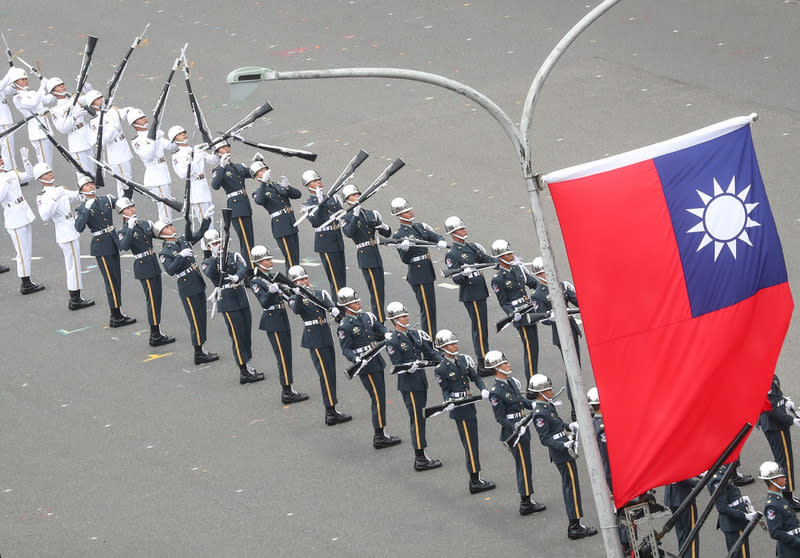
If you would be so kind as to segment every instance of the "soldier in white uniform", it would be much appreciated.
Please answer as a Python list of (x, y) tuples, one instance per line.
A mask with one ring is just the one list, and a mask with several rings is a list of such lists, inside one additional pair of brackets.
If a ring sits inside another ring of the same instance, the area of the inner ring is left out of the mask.
[[(68, 94), (63, 80), (57, 77), (48, 79), (47, 86), (48, 93), (56, 99), (56, 104), (51, 110), (51, 117), (55, 128), (61, 133), (67, 136), (68, 142), (68, 149), (84, 170), (93, 175), (95, 171), (95, 164), (92, 158), (94, 154), (92, 150), (93, 141), (86, 117), (87, 112), (84, 107), (86, 102), (85, 95), (79, 95), (77, 104), (74, 104), (73, 97)], [(91, 87), (87, 84), (83, 91), (90, 91)], [(75, 171), (78, 177), (82, 176), (80, 172)]]
[[(175, 125), (168, 130), (167, 139), (177, 145), (177, 150), (172, 156), (172, 163), (175, 174), (182, 180), (186, 180), (190, 159), (192, 180), (191, 184), (190, 201), (193, 220), (193, 224), (199, 225), (208, 214), (209, 210), (212, 206), (212, 194), (205, 173), (205, 166), (210, 164), (213, 168), (219, 164), (219, 160), (217, 156), (200, 149), (193, 149), (189, 144), (187, 132), (183, 127)], [(204, 255), (204, 260), (211, 257), (211, 249), (205, 245), (205, 239), (200, 240)], [(213, 218), (208, 230), (214, 230), (214, 223)], [(194, 159), (191, 158), (194, 150)]]
[(71, 203), (79, 201), (80, 195), (78, 191), (65, 189), (61, 186), (55, 186), (55, 178), (52, 169), (45, 163), (37, 163), (33, 169), (33, 175), (43, 185), (43, 191), (37, 195), (37, 205), (40, 217), (44, 221), (52, 220), (55, 230), (56, 240), (64, 255), (67, 284), (70, 297), (68, 307), (72, 311), (94, 305), (94, 301), (82, 298), (80, 294), (82, 284), (80, 254), (79, 233), (75, 228), (75, 219), (71, 209)]
[[(161, 197), (172, 199), (171, 190), (171, 177), (165, 157), (165, 151), (175, 151), (175, 146), (165, 138), (162, 130), (158, 130), (156, 140), (149, 140), (148, 135), (148, 121), (146, 116), (139, 108), (129, 107), (127, 111), (127, 121), (137, 132), (136, 138), (132, 140), (131, 145), (145, 166), (143, 185), (153, 193)], [(161, 202), (156, 202), (159, 220), (166, 222), (172, 222), (172, 212), (170, 208)]]
[(44, 285), (33, 283), (30, 278), (31, 272), (31, 254), (32, 246), (31, 225), (35, 217), (21, 190), (21, 182), (26, 182), (32, 178), (33, 172), (26, 147), (21, 147), (20, 152), (24, 167), (24, 172), (12, 170), (3, 171), (4, 159), (0, 159), (0, 204), (3, 208), (5, 227), (10, 236), (16, 251), (17, 273), (21, 280), (20, 292), (24, 295), (30, 294), (44, 289)]
[[(0, 81), (0, 132), (8, 129), (14, 122), (10, 108), (8, 98), (14, 95), (16, 91), (10, 78), (14, 75), (13, 66)], [(14, 132), (0, 139), (0, 156), (4, 162), (4, 170), (12, 170), (16, 168), (15, 153)]]
[[(29, 90), (29, 82), (27, 74), (24, 70), (15, 67), (11, 77), (17, 91), (13, 98), (15, 106), (23, 117), (28, 117), (34, 114), (41, 114), (44, 110), (44, 104), (53, 104), (53, 99), (46, 91), (47, 80), (42, 76), (38, 90)], [(52, 165), (53, 159), (53, 146), (47, 138), (46, 132), (51, 132), (47, 117), (43, 116), (38, 119), (41, 124), (35, 119), (31, 119), (28, 123), (28, 133), (30, 142), (36, 153), (38, 162)]]
[[(102, 142), (106, 152), (106, 162), (120, 175), (129, 180), (132, 178), (131, 163), (132, 155), (122, 127), (121, 112), (116, 106), (111, 106), (106, 112), (103, 119), (103, 135)], [(92, 145), (96, 145), (101, 107), (103, 100), (103, 95), (99, 91), (91, 90), (85, 96), (86, 104), (94, 109), (97, 115), (89, 121)], [(117, 179), (117, 198), (124, 197), (133, 200), (133, 190)]]

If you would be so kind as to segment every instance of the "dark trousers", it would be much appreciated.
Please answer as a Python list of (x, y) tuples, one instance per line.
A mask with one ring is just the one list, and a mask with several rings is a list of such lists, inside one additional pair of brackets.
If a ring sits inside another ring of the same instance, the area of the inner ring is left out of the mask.
[[(726, 543), (726, 547), (730, 552), (730, 550), (741, 535), (743, 531), (739, 530), (740, 531), (723, 531)], [(749, 546), (749, 536), (740, 547), (739, 551), (734, 556), (734, 558), (752, 558)]]
[(276, 358), (279, 381), (282, 387), (288, 387), (293, 383), (292, 366), (292, 356), (291, 335), (291, 331), (277, 331), (275, 332), (267, 332), (267, 336), (272, 346)]
[(365, 268), (361, 270), (368, 288), (370, 295), (372, 312), (382, 324), (385, 320), (384, 312), (385, 298), (384, 272), (383, 268)]
[(538, 367), (538, 359), (539, 347), (537, 327), (533, 325), (516, 328), (519, 334), (523, 344), (524, 356), (524, 369), (526, 380), (529, 380), (531, 376), (537, 373)]
[(427, 390), (421, 391), (401, 391), (402, 396), (410, 418), (410, 432), (415, 450), (421, 450), (427, 447), (426, 434), (426, 420), (423, 414), (423, 410), (427, 402)]
[(104, 280), (108, 304), (111, 310), (118, 309), (121, 305), (121, 282), (120, 255), (117, 253), (109, 256), (97, 256), (96, 258), (98, 267)]
[(190, 338), (193, 346), (199, 347), (205, 343), (206, 339), (206, 330), (207, 316), (205, 291), (189, 296), (183, 296), (181, 300), (190, 325)]
[[(697, 518), (697, 508), (696, 504), (691, 504), (677, 520), (675, 524), (675, 530), (679, 548), (682, 547), (689, 534), (696, 524)], [(686, 556), (688, 558), (698, 558), (699, 554), (699, 532), (688, 549)], [(670, 506), (670, 510), (674, 513), (679, 507)]]
[(250, 252), (253, 246), (254, 236), (252, 220), (252, 216), (248, 216), (236, 217), (232, 218), (232, 224), (239, 241), (240, 251), (252, 268), (254, 264), (250, 260)]
[(474, 353), (477, 357), (483, 359), (486, 353), (489, 349), (488, 334), (488, 322), (487, 303), (485, 298), (480, 300), (468, 301), (463, 302), (471, 321), (471, 329)]
[(778, 431), (768, 431), (764, 432), (775, 460), (783, 469), (786, 473), (787, 477), (787, 483), (786, 490), (790, 492), (794, 491), (794, 480), (793, 453), (789, 426)]
[(246, 309), (221, 312), (225, 319), (225, 323), (232, 340), (233, 355), (236, 362), (239, 366), (246, 364), (252, 358), (251, 347), (251, 313), (249, 308)]
[(437, 331), (436, 308), (436, 300), (434, 287), (434, 283), (422, 283), (424, 284), (411, 285), (416, 297), (420, 310), (420, 318), (421, 328), (433, 339)]
[(570, 520), (576, 520), (582, 517), (582, 512), (580, 488), (576, 464), (574, 459), (563, 463), (556, 463), (556, 466), (561, 476), (562, 484), (562, 494), (564, 499), (567, 515)]
[(369, 395), (371, 400), (371, 411), (373, 427), (377, 429), (385, 427), (386, 423), (385, 404), (385, 384), (383, 371), (366, 374), (362, 373), (358, 376)]
[(159, 325), (161, 321), (162, 285), (161, 276), (159, 275), (151, 278), (139, 279), (144, 292), (145, 297), (148, 322), (151, 327)]
[(346, 286), (346, 268), (344, 252), (321, 252), (319, 255), (331, 288), (331, 293), (335, 300), (336, 294), (340, 288)]
[(283, 237), (276, 238), (276, 240), (285, 260), (286, 271), (291, 267), (299, 264), (300, 260), (299, 251), (299, 236), (297, 232)]
[(531, 464), (530, 441), (530, 436), (527, 432), (520, 439), (518, 443), (512, 450), (512, 454), (515, 462), (518, 490), (520, 496), (525, 497), (530, 496), (533, 492), (532, 469)]
[(332, 407), (337, 404), (336, 387), (336, 377), (335, 354), (333, 346), (326, 346), (328, 347), (311, 348), (310, 351), (312, 361), (318, 374), (322, 396), (325, 407)]
[(471, 474), (478, 473), (481, 469), (479, 454), (478, 424), (476, 417), (464, 419), (454, 419), (465, 452), (467, 472)]

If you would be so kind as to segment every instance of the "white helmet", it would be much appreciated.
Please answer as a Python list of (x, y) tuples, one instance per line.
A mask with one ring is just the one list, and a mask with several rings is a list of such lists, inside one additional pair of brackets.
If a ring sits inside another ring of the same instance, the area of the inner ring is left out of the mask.
[(495, 368), (501, 364), (508, 362), (506, 357), (502, 351), (496, 350), (491, 350), (486, 353), (484, 359), (484, 364), (485, 368), (490, 369)]
[(48, 93), (51, 93), (54, 88), (59, 85), (63, 85), (64, 83), (62, 79), (58, 77), (53, 77), (47, 80), (47, 82), (46, 89)]
[(389, 303), (386, 307), (386, 316), (389, 320), (393, 320), (400, 317), (404, 316), (408, 316), (408, 311), (402, 302), (394, 301)]
[(351, 195), (360, 193), (359, 189), (353, 184), (345, 184), (342, 189), (342, 196), (346, 201)]
[(532, 268), (533, 274), (538, 275), (536, 274), (544, 273), (544, 268), (543, 259), (541, 256), (537, 256), (537, 257), (533, 259), (531, 266)]
[(552, 382), (549, 377), (543, 374), (534, 374), (530, 379), (528, 385), (528, 392), (536, 393), (540, 393), (552, 388)]
[(786, 475), (781, 467), (778, 463), (771, 461), (764, 461), (759, 467), (759, 471), (758, 478), (764, 480), (772, 480), (776, 478), (785, 477)]
[(262, 245), (255, 245), (251, 250), (251, 262), (256, 263), (265, 260), (269, 259), (273, 259), (272, 255), (266, 247)]
[(214, 229), (210, 229), (205, 232), (203, 237), (206, 244), (215, 244), (221, 242), (220, 233)]
[(47, 173), (52, 171), (51, 167), (47, 163), (41, 162), (36, 164), (33, 168), (33, 172), (34, 178), (38, 180), (42, 176)]
[(84, 95), (84, 99), (87, 106), (91, 106), (96, 100), (102, 98), (103, 96), (101, 92), (96, 90), (91, 90)]
[(492, 256), (497, 257), (511, 253), (513, 253), (510, 243), (502, 239), (498, 239), (493, 242), (491, 248), (492, 252)]
[(397, 216), (405, 212), (414, 209), (407, 201), (407, 200), (401, 197), (395, 197), (391, 202), (390, 206), (392, 215)]
[(458, 343), (458, 339), (454, 333), (450, 330), (446, 329), (441, 329), (436, 333), (434, 341), (435, 347), (440, 349), (449, 344)]
[(249, 168), (253, 177), (255, 177), (258, 171), (262, 169), (268, 169), (269, 167), (261, 160), (256, 160), (252, 162)]
[(300, 279), (307, 278), (308, 276), (305, 271), (303, 267), (299, 265), (296, 265), (289, 268), (288, 272), (288, 278), (293, 282), (294, 282)]
[(164, 229), (172, 223), (164, 221), (158, 220), (152, 224), (152, 230), (155, 236), (162, 239), (161, 235)]
[(445, 221), (445, 232), (448, 234), (452, 234), (454, 231), (465, 228), (466, 226), (462, 219), (456, 216), (450, 216)]
[(175, 137), (181, 133), (186, 133), (186, 130), (182, 126), (178, 125), (174, 125), (168, 129), (167, 136), (170, 142), (175, 142)]
[(317, 180), (321, 180), (320, 175), (314, 170), (307, 170), (302, 173), (301, 177), (304, 186), (308, 186), (309, 183)]
[(131, 207), (135, 205), (129, 198), (123, 196), (118, 199), (115, 205), (115, 207), (119, 213), (123, 213), (121, 212), (128, 207)]
[(600, 405), (599, 393), (597, 387), (591, 387), (587, 392), (587, 402), (591, 405), (596, 406)]
[(212, 140), (211, 147), (214, 151), (215, 152), (222, 147), (226, 146), (230, 146), (230, 144), (227, 140), (220, 136), (220, 137), (215, 138)]
[(146, 116), (144, 112), (140, 108), (130, 107), (127, 111), (126, 118), (129, 125), (134, 126), (134, 123), (141, 118)]
[(337, 305), (342, 306), (346, 306), (354, 302), (360, 301), (359, 297), (355, 290), (349, 287), (343, 287), (338, 290), (337, 295)]
[(82, 186), (88, 183), (94, 183), (94, 179), (91, 177), (86, 175), (82, 175), (78, 178), (77, 183), (79, 191), (82, 187)]
[(9, 82), (13, 83), (19, 80), (28, 78), (28, 76), (24, 69), (19, 67), (15, 66), (10, 68), (8, 74)]

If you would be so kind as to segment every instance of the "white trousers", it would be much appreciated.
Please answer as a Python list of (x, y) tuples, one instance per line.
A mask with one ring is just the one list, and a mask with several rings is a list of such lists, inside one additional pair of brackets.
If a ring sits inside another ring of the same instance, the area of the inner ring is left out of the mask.
[(46, 162), (52, 169), (53, 161), (53, 155), (54, 145), (46, 138), (38, 140), (30, 140), (33, 147), (36, 153), (38, 163)]
[[(94, 156), (94, 152), (90, 149), (82, 151), (74, 152), (71, 153), (74, 158), (78, 161), (82, 168), (88, 172), (93, 175), (95, 174), (95, 164), (92, 159)], [(83, 175), (76, 170), (76, 177), (79, 178)]]
[[(193, 231), (196, 231), (202, 221), (207, 215), (209, 209), (212, 204), (211, 202), (200, 202), (198, 203), (192, 203), (191, 205), (193, 221)], [(208, 249), (204, 239), (201, 239), (201, 249), (205, 251)], [(208, 230), (214, 230), (215, 228), (214, 220), (212, 217), (211, 222)]]
[(27, 224), (21, 227), (13, 229), (6, 229), (13, 243), (16, 251), (17, 271), (18, 277), (29, 277), (31, 274), (31, 257), (32, 245), (31, 224)]
[(79, 240), (78, 239), (64, 243), (59, 243), (63, 253), (65, 265), (68, 290), (78, 290), (82, 289), (81, 265), (80, 258), (80, 247)]
[[(171, 188), (171, 184), (166, 184), (164, 185), (148, 186), (148, 190), (154, 194), (164, 198), (172, 199)], [(158, 212), (159, 219), (167, 223), (172, 223), (172, 212), (171, 208), (160, 202), (154, 202)]]

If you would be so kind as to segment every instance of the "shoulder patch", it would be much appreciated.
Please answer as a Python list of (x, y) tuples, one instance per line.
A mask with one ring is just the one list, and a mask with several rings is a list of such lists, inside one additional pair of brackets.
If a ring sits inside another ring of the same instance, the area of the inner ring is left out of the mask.
[(537, 429), (541, 429), (544, 425), (545, 422), (543, 417), (537, 417), (535, 420), (535, 425)]
[(166, 259), (164, 255), (161, 255), (159, 258), (162, 264), (166, 262), (165, 261)]
[(493, 290), (497, 293), (501, 292), (500, 291), (500, 287), (497, 284), (493, 282), (492, 285)]
[(496, 406), (498, 403), (498, 401), (496, 397), (491, 397), (490, 399), (492, 406)]
[(345, 332), (339, 328), (338, 333), (339, 338), (343, 340), (345, 337)]

